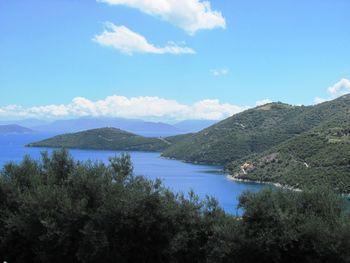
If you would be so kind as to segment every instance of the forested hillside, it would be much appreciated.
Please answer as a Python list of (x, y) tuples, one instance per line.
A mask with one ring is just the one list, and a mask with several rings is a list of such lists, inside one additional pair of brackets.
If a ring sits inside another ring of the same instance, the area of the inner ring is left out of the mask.
[(231, 174), (234, 179), (242, 179), (266, 182), (275, 182), (294, 187), (304, 189), (316, 185), (331, 185), (333, 188), (342, 193), (350, 193), (350, 118), (346, 121), (340, 121), (333, 119), (324, 125), (304, 134), (295, 137), (267, 151), (255, 156), (248, 156), (240, 160), (232, 162), (227, 166)]
[(107, 150), (137, 151), (163, 151), (170, 143), (162, 139), (145, 137), (114, 128), (102, 128), (100, 129), (95, 129), (82, 132), (59, 135), (39, 142), (30, 143), (28, 147), (42, 147), (65, 148), (92, 149)]
[(273, 147), (289, 139), (320, 126), (324, 126), (328, 123), (332, 126), (332, 121), (336, 120), (339, 122), (345, 121), (350, 118), (350, 95), (335, 100), (314, 106), (292, 106), (280, 103), (274, 103), (268, 104), (237, 114), (202, 131), (186, 138), (178, 143), (173, 145), (164, 151), (163, 156), (193, 162), (214, 163), (225, 164), (229, 162), (237, 160), (250, 155), (260, 153)]

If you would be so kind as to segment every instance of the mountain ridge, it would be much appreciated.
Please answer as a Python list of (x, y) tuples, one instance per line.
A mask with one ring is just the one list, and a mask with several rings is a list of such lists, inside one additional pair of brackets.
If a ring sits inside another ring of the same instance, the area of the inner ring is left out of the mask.
[(14, 124), (10, 124), (8, 125), (0, 125), (0, 134), (17, 134), (30, 133), (34, 133), (34, 130), (18, 125)]

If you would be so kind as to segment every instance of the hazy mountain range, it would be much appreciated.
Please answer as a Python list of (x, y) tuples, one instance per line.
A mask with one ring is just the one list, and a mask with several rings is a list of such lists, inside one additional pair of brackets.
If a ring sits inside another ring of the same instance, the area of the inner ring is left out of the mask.
[(0, 125), (0, 134), (20, 134), (29, 133), (33, 133), (34, 131), (28, 128), (18, 125)]
[(137, 119), (111, 118), (99, 118), (88, 117), (84, 118), (49, 121), (36, 119), (32, 119), (9, 121), (0, 121), (0, 125), (18, 125), (26, 127), (38, 132), (55, 133), (59, 134), (66, 133), (71, 133), (107, 127), (111, 127), (120, 129), (139, 135), (149, 137), (169, 136), (181, 134), (198, 132), (199, 131), (214, 124), (216, 121), (204, 120), (188, 120), (173, 124), (170, 124), (162, 122), (154, 122)]

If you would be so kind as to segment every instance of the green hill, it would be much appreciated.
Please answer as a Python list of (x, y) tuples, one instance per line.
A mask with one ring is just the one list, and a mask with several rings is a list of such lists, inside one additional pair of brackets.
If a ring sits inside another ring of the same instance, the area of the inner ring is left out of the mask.
[(350, 100), (350, 96), (344, 96), (339, 99), (314, 106), (295, 106), (279, 103), (273, 103), (254, 108), (233, 116), (196, 134), (187, 136), (179, 142), (171, 146), (163, 152), (163, 156), (193, 162), (226, 164), (229, 162), (240, 159), (253, 154), (257, 154), (265, 151), (296, 136), (309, 131), (319, 126), (324, 125), (331, 120), (337, 119), (341, 121), (349, 118)]
[(99, 129), (96, 129), (75, 133), (61, 135), (41, 141), (29, 144), (28, 147), (39, 147), (68, 148), (89, 149), (110, 150), (133, 151), (161, 151), (168, 147), (170, 143), (164, 139), (158, 138), (152, 138), (144, 137), (115, 128), (103, 128)]
[(266, 182), (273, 182), (298, 188), (303, 188), (313, 186), (317, 184), (330, 185), (334, 188), (343, 193), (350, 193), (350, 121), (345, 125), (334, 126), (333, 128), (326, 127), (318, 128), (306, 134), (301, 135), (287, 141), (282, 144), (256, 156), (249, 156), (240, 160), (229, 163), (228, 168), (233, 178), (238, 179)]

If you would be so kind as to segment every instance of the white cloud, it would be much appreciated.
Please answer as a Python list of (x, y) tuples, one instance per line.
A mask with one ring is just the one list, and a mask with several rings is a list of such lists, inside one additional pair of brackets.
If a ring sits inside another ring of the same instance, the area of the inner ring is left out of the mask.
[(124, 26), (117, 26), (112, 23), (106, 23), (106, 28), (102, 34), (94, 36), (93, 40), (103, 46), (106, 46), (114, 48), (125, 54), (131, 55), (134, 53), (140, 53), (163, 54), (172, 54), (176, 55), (185, 54), (193, 54), (196, 52), (192, 49), (184, 46), (180, 46), (174, 43), (175, 42), (170, 42), (167, 46), (163, 47), (158, 47), (148, 42), (146, 38), (143, 36), (130, 30), (130, 29)]
[(327, 99), (319, 97), (315, 97), (314, 99), (314, 103), (317, 104), (325, 102), (329, 100), (334, 99), (347, 94), (350, 94), (350, 80), (343, 78), (338, 82), (328, 88), (327, 91), (330, 95), (330, 98)]
[(314, 104), (319, 104), (327, 101), (328, 100), (320, 97), (315, 97), (314, 100)]
[(80, 97), (75, 97), (70, 104), (36, 106), (27, 108), (16, 105), (11, 105), (0, 108), (0, 117), (5, 118), (53, 118), (90, 116), (95, 117), (113, 117), (136, 118), (152, 119), (171, 120), (197, 119), (220, 120), (242, 111), (248, 108), (226, 103), (222, 103), (218, 100), (202, 100), (190, 105), (182, 104), (176, 101), (157, 97), (134, 97), (130, 98), (122, 96), (113, 95), (97, 101), (92, 101), (86, 98)]
[(206, 99), (208, 100), (203, 100), (196, 103), (191, 106), (188, 110), (188, 114), (190, 114), (192, 119), (205, 119), (216, 120), (223, 119), (232, 115), (240, 112), (248, 108), (249, 107), (244, 107), (231, 104), (222, 104), (217, 100), (212, 100)]
[(328, 92), (333, 96), (331, 97), (337, 97), (350, 93), (350, 80), (344, 78), (332, 86), (328, 88)]
[(229, 69), (225, 68), (221, 69), (211, 69), (210, 71), (211, 75), (216, 76), (216, 77), (221, 76), (228, 75), (229, 73)]
[(193, 0), (98, 0), (96, 1), (114, 5), (122, 5), (137, 9), (142, 12), (152, 16), (161, 18), (161, 19), (181, 28), (191, 35), (197, 32), (195, 31), (206, 29), (212, 29), (217, 27), (226, 28), (226, 22), (221, 12), (212, 10), (211, 5), (209, 1)]
[(271, 103), (273, 102), (269, 99), (262, 99), (264, 100), (260, 100), (256, 102), (256, 106), (260, 106), (270, 103)]

